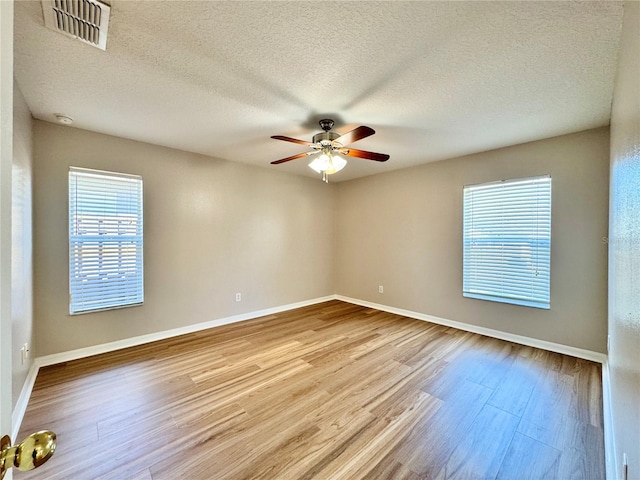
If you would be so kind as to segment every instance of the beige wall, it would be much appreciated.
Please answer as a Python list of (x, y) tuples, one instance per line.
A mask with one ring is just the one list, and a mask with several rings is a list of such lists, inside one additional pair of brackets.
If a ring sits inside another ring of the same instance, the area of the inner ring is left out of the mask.
[[(146, 334), (335, 293), (462, 322), (600, 352), (606, 349), (606, 255), (609, 141), (606, 128), (569, 135), (333, 185), (207, 157), (36, 121), (35, 178), (35, 263), (37, 355), (44, 355)], [(547, 174), (553, 177), (552, 293), (550, 311), (463, 298), (461, 294), (461, 209), (462, 185), (508, 178)], [(78, 316), (68, 316), (67, 173), (69, 165), (142, 174), (145, 180), (145, 306)], [(243, 292), (243, 302), (235, 303), (234, 292)], [(379, 284), (385, 285), (385, 294), (376, 293)], [(333, 240), (337, 241), (332, 263)]]
[(611, 345), (609, 355), (615, 447), (615, 457), (619, 473), (618, 478), (622, 478), (622, 463), (623, 453), (627, 453), (629, 460), (628, 479), (640, 479), (640, 143), (640, 11), (640, 3), (627, 1), (624, 5), (624, 21), (620, 45), (618, 72), (614, 93), (611, 126), (611, 183), (610, 216), (609, 291), (609, 333), (611, 337)]
[(26, 342), (31, 348), (33, 344), (33, 301), (32, 228), (32, 173), (33, 151), (33, 130), (31, 114), (18, 86), (14, 81), (14, 103), (12, 185), (12, 237), (11, 260), (12, 264), (11, 277), (12, 356), (13, 374), (12, 389), (14, 408), (30, 368), (31, 358), (22, 363), (21, 348)]
[[(334, 238), (332, 218), (335, 186), (318, 181), (255, 167), (43, 122), (35, 120), (34, 235), (36, 345), (37, 355), (45, 355), (208, 321), (223, 317), (325, 296), (333, 293), (332, 265), (329, 260)], [(145, 242), (145, 302), (143, 306), (75, 316), (68, 315), (68, 166), (83, 167), (142, 175), (144, 180)], [(235, 303), (235, 292), (242, 292), (242, 302)]]
[[(342, 183), (338, 187), (337, 224), (337, 294), (484, 327), (603, 353), (606, 347), (607, 283), (607, 247), (603, 238), (607, 236), (608, 171), (609, 144), (608, 128), (603, 128), (477, 154)], [(543, 310), (462, 297), (462, 189), (464, 185), (550, 173), (552, 181), (551, 310)], [(378, 285), (384, 285), (384, 294), (378, 294)]]

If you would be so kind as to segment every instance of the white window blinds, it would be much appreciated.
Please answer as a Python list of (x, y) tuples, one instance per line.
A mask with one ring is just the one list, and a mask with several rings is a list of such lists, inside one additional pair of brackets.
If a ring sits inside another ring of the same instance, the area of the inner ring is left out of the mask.
[(548, 309), (550, 305), (550, 250), (551, 228), (551, 177), (546, 176), (512, 180), (464, 187), (464, 197), (463, 296), (468, 297)]
[(136, 176), (74, 168), (69, 171), (69, 260), (70, 282), (70, 313), (75, 314), (141, 304), (144, 298), (143, 287), (143, 185), (141, 177)]

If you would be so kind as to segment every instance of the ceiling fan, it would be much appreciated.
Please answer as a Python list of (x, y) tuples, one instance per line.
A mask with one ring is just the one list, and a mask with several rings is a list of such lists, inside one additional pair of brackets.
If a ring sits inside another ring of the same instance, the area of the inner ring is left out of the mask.
[(323, 181), (328, 182), (328, 175), (338, 172), (346, 165), (347, 161), (339, 155), (343, 155), (381, 162), (389, 160), (389, 155), (350, 148), (345, 146), (374, 134), (375, 132), (371, 127), (361, 126), (341, 135), (335, 132), (330, 131), (334, 124), (333, 119), (323, 119), (318, 122), (323, 131), (313, 136), (312, 142), (305, 141), (285, 136), (275, 135), (270, 138), (304, 145), (312, 148), (313, 150), (271, 162), (271, 164), (279, 164), (308, 156), (319, 154), (309, 165), (315, 171), (322, 174)]

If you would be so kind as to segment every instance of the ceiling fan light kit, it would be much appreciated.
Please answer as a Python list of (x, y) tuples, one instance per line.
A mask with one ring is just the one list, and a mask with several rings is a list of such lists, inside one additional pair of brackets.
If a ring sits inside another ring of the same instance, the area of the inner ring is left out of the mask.
[(315, 171), (322, 174), (323, 181), (328, 183), (328, 176), (342, 170), (348, 162), (342, 155), (383, 162), (389, 159), (389, 155), (348, 148), (344, 146), (372, 135), (376, 132), (369, 127), (361, 126), (351, 131), (341, 135), (335, 132), (330, 131), (334, 124), (333, 119), (322, 119), (319, 123), (323, 131), (313, 136), (312, 142), (308, 142), (289, 137), (277, 135), (270, 138), (301, 144), (309, 147), (314, 150), (271, 162), (271, 164), (278, 164), (320, 153), (308, 166)]
[(318, 157), (315, 158), (308, 166), (323, 176), (323, 181), (328, 182), (327, 176), (336, 173), (341, 170), (346, 166), (347, 162), (346, 160), (338, 155), (329, 153), (323, 153)]

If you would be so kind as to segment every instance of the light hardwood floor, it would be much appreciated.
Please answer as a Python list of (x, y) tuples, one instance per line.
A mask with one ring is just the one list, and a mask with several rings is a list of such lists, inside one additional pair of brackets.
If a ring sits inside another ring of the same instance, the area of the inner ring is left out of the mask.
[(16, 474), (16, 479), (204, 479), (561, 479), (605, 479), (604, 466), (601, 388), (601, 370), (598, 364), (337, 301), (317, 305), (41, 369), (21, 429), (20, 438), (33, 431), (48, 428), (58, 433), (58, 448), (51, 460), (36, 471)]

